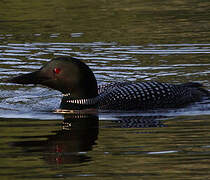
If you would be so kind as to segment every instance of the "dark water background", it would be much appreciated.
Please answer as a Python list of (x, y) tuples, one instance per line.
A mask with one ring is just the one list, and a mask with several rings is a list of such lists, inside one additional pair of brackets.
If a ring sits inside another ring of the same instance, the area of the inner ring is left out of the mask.
[[(197, 103), (191, 106), (180, 109), (146, 112), (115, 112), (109, 113), (101, 112), (98, 116), (82, 115), (58, 114), (52, 112), (59, 107), (61, 96), (59, 92), (39, 86), (22, 86), (0, 82), (0, 179), (85, 179), (204, 179), (210, 179), (210, 106), (208, 101)], [(39, 68), (53, 57), (63, 55), (68, 55), (83, 59), (93, 70), (99, 83), (127, 80), (132, 81), (152, 80), (166, 82), (179, 83), (193, 81), (203, 83), (206, 89), (210, 90), (210, 22), (210, 2), (201, 0), (145, 1), (129, 0), (113, 1), (105, 0), (93, 1), (89, 0), (57, 1), (59, 0), (45, 1), (8, 0), (0, 2), (0, 79), (32, 71)]]

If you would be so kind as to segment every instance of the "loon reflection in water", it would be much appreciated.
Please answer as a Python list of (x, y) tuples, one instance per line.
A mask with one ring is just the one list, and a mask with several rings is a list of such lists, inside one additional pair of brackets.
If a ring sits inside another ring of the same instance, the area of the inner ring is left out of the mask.
[(98, 87), (96, 79), (91, 69), (86, 64), (79, 60), (71, 57), (62, 57), (54, 58), (40, 69), (34, 72), (28, 74), (24, 74), (7, 80), (8, 82), (23, 84), (41, 84), (59, 91), (63, 92), (63, 98), (61, 104), (61, 109), (68, 109), (77, 110), (91, 108), (119, 110), (142, 110), (164, 108), (175, 108), (182, 107), (191, 103), (202, 100), (204, 98), (210, 96), (209, 91), (203, 89), (201, 84), (192, 82), (177, 85), (173, 84), (156, 82), (116, 82), (99, 86)]
[[(91, 160), (84, 154), (74, 154), (77, 152), (86, 152), (92, 150), (92, 147), (95, 143), (98, 137), (98, 117), (91, 115), (69, 115), (64, 117), (62, 129), (57, 131), (51, 132), (56, 135), (40, 136), (34, 137), (34, 140), (28, 141), (12, 142), (12, 146), (18, 147), (22, 147), (25, 152), (39, 152), (43, 153), (43, 159), (50, 164), (59, 164), (78, 163), (85, 162)], [(42, 139), (47, 139), (45, 140), (39, 140)]]
[[(10, 144), (14, 147), (21, 147), (25, 152), (36, 153), (42, 153), (43, 158), (47, 163), (52, 164), (65, 164), (80, 163), (84, 162), (91, 161), (91, 158), (85, 153), (78, 153), (83, 152), (91, 151), (96, 143), (98, 137), (99, 125), (98, 116), (93, 115), (81, 114), (67, 114), (69, 115), (64, 115), (64, 119), (62, 129), (57, 131), (51, 132), (56, 135), (40, 136), (33, 136), (33, 140), (28, 141), (27, 139), (24, 141), (16, 141)], [(111, 121), (112, 126), (107, 126), (104, 128), (112, 128), (110, 127), (119, 128), (140, 128), (163, 127), (163, 123), (162, 119), (166, 119), (166, 117), (150, 116), (152, 117), (142, 117), (140, 116), (130, 117), (118, 117), (118, 121)], [(149, 131), (140, 129), (139, 130), (140, 133), (152, 133), (151, 128)]]

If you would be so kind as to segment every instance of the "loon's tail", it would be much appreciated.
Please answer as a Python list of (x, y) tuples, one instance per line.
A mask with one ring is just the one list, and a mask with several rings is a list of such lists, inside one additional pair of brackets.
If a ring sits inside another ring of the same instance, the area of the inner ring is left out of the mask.
[(210, 91), (207, 90), (202, 87), (204, 86), (200, 83), (193, 82), (190, 82), (186, 83), (180, 84), (181, 86), (195, 89), (199, 91), (200, 91), (200, 93), (204, 96), (210, 97)]

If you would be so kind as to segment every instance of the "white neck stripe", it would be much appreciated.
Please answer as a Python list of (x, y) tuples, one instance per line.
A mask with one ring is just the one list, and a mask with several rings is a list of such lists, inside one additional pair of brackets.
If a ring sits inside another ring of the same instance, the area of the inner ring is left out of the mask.
[(88, 105), (93, 105), (97, 103), (98, 101), (98, 99), (96, 98), (91, 98), (89, 99), (75, 99), (67, 100), (66, 102), (75, 104)]

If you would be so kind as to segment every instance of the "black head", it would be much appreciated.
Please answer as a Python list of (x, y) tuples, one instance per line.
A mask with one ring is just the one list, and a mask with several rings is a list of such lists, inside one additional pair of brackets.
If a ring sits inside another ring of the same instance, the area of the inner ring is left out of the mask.
[(40, 69), (37, 71), (28, 74), (24, 74), (13, 78), (7, 81), (20, 84), (40, 84), (54, 89), (62, 92), (63, 93), (70, 93), (72, 98), (92, 98), (96, 96), (97, 96), (97, 83), (94, 75), (90, 68), (84, 63), (81, 61), (77, 59), (70, 57), (63, 56), (63, 57), (54, 58)]

